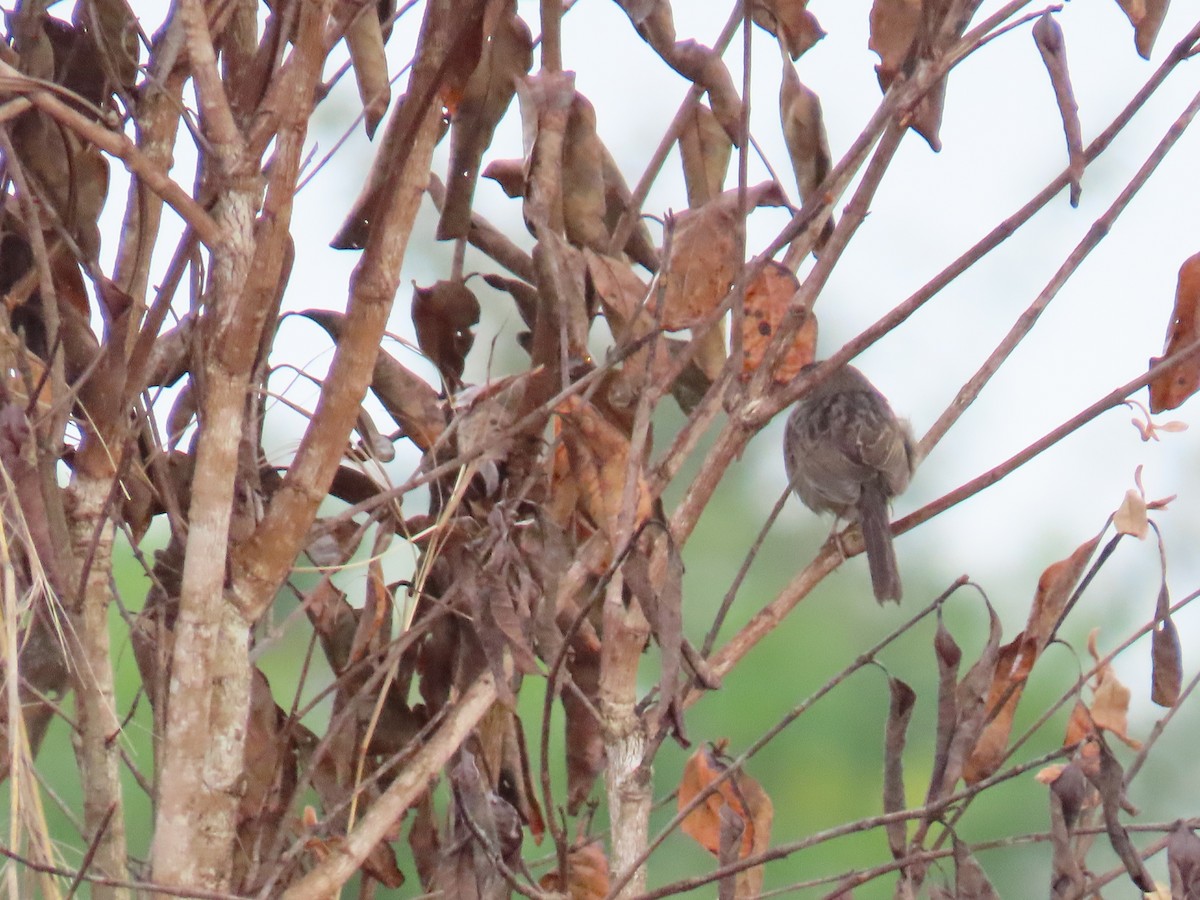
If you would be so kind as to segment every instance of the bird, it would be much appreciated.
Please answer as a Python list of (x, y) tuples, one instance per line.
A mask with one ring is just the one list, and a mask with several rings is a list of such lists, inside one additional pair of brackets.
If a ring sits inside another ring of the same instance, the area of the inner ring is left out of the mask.
[[(787, 419), (784, 438), (784, 460), (790, 486), (808, 508), (818, 513), (831, 512), (848, 521), (859, 521), (875, 595), (879, 603), (901, 599), (902, 588), (889, 525), (889, 501), (907, 488), (914, 469), (914, 447), (908, 423), (898, 418), (885, 398), (857, 368), (846, 364), (800, 398)], [(813, 362), (803, 371), (812, 371), (818, 364)]]

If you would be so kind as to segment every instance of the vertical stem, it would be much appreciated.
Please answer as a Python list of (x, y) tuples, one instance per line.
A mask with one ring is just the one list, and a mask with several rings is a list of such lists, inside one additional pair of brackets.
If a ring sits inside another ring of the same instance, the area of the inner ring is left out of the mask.
[(542, 34), (541, 39), (541, 47), (542, 69), (547, 72), (562, 72), (561, 24), (562, 12), (562, 0), (541, 0), (540, 7), (540, 14)]
[[(84, 821), (88, 839), (97, 842), (93, 862), (98, 873), (117, 880), (128, 880), (126, 837), (120, 774), (120, 723), (116, 708), (116, 696), (109, 633), (108, 612), (112, 598), (111, 585), (114, 525), (107, 515), (114, 475), (95, 477), (84, 474), (71, 486), (72, 499), (71, 538), (77, 570), (83, 573), (82, 594), (72, 606), (70, 644), (78, 737), (76, 748), (84, 794)], [(97, 898), (128, 897), (128, 891), (96, 884), (92, 895)]]
[(637, 603), (624, 604), (623, 580), (618, 570), (608, 585), (603, 610), (603, 634), (598, 704), (603, 723), (606, 758), (606, 786), (610, 818), (611, 870), (622, 874), (637, 864), (636, 870), (617, 896), (630, 899), (645, 891), (646, 873), (644, 863), (638, 864), (649, 839), (649, 813), (651, 805), (652, 765), (646, 760), (647, 738), (642, 720), (636, 711), (638, 666), (650, 632), (650, 626)]

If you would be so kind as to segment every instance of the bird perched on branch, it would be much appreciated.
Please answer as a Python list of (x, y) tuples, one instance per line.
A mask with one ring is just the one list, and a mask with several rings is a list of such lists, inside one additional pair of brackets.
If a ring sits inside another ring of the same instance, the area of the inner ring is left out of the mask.
[(785, 465), (792, 489), (809, 508), (818, 513), (829, 511), (846, 520), (860, 523), (875, 596), (880, 603), (901, 598), (902, 589), (889, 524), (889, 500), (906, 489), (913, 470), (913, 446), (908, 424), (898, 419), (886, 399), (857, 368), (847, 365), (835, 372), (798, 401), (787, 421), (784, 442)]

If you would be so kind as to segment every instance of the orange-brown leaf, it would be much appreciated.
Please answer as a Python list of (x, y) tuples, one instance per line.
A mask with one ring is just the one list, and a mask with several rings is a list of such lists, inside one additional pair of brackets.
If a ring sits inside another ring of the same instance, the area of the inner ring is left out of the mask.
[[(667, 330), (678, 330), (696, 325), (719, 305), (728, 293), (741, 263), (736, 236), (740, 227), (739, 192), (731, 189), (698, 209), (689, 210), (676, 217), (667, 264), (660, 276), (662, 280), (662, 325)], [(782, 205), (785, 201), (777, 186), (772, 181), (749, 187), (746, 193), (747, 211), (761, 205)]]
[[(743, 365), (741, 378), (746, 381), (759, 367), (769, 344), (783, 321), (792, 298), (799, 288), (799, 282), (789, 268), (777, 262), (769, 261), (746, 289), (743, 324)], [(772, 373), (773, 380), (779, 384), (787, 383), (797, 376), (802, 368), (814, 360), (817, 335), (817, 321), (815, 315), (809, 313), (784, 354), (777, 363)]]
[(1051, 638), (1073, 590), (1078, 583), (1099, 541), (1098, 536), (1080, 545), (1070, 556), (1047, 567), (1040, 577), (1025, 632), (1036, 641), (1038, 654)]
[(1040, 651), (1032, 635), (1023, 633), (1001, 648), (987, 702), (989, 721), (981, 733), (963, 769), (963, 780), (968, 784), (973, 784), (993, 774), (999, 767), (1003, 760), (1012, 728), (1016, 709), (1029, 673)]
[(778, 39), (781, 47), (787, 51), (794, 61), (825, 36), (826, 32), (821, 28), (814, 15), (806, 10), (807, 0), (754, 0), (751, 6), (751, 15), (754, 22)]
[[(1097, 727), (1108, 731), (1136, 750), (1142, 743), (1128, 736), (1128, 711), (1131, 692), (1117, 677), (1111, 664), (1104, 664), (1097, 672), (1092, 682), (1093, 698), (1090, 716)], [(1096, 639), (1099, 629), (1093, 629), (1088, 638), (1088, 649), (1094, 660), (1099, 664), (1100, 658), (1096, 644)]]
[[(562, 435), (579, 492), (580, 507), (587, 517), (612, 538), (616, 535), (619, 517), (622, 511), (629, 460), (629, 437), (605, 418), (592, 404), (573, 396), (567, 399), (558, 409), (563, 425)], [(635, 489), (633, 527), (637, 528), (651, 516), (649, 489), (641, 466), (636, 471), (637, 484)]]
[(569, 851), (567, 859), (567, 883), (565, 891), (559, 873), (555, 871), (543, 876), (538, 885), (548, 891), (565, 892), (570, 900), (601, 900), (608, 895), (610, 882), (608, 862), (599, 844), (592, 843)]
[(870, 32), (868, 47), (881, 58), (876, 70), (881, 87), (886, 90), (901, 71), (906, 60), (920, 24), (922, 5), (922, 0), (875, 0), (870, 13)]
[[(1170, 356), (1200, 338), (1200, 252), (1184, 261), (1179, 271), (1175, 303), (1167, 333), (1163, 358)], [(1149, 384), (1151, 413), (1157, 413), (1177, 408), (1200, 388), (1200, 352), (1191, 358), (1167, 372), (1156, 376)], [(1162, 358), (1151, 358), (1150, 365), (1152, 369)]]
[(1117, 0), (1118, 4), (1125, 13), (1135, 31), (1135, 46), (1140, 56), (1148, 60), (1166, 14), (1170, 0)]
[[(727, 778), (695, 809), (684, 818), (680, 828), (711, 853), (717, 855), (720, 849), (720, 810), (727, 805), (745, 824), (739, 858), (744, 858), (765, 848), (768, 844), (774, 805), (758, 783), (740, 770)], [(690, 757), (685, 767), (678, 791), (678, 808), (682, 809), (720, 776), (726, 768), (711, 745), (706, 745)]]

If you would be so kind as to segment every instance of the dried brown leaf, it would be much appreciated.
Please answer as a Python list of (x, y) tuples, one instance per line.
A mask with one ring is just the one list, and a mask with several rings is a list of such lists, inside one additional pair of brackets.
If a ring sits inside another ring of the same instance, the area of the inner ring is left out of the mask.
[[(885, 733), (883, 797), (883, 813), (897, 812), (905, 808), (906, 804), (903, 771), (903, 755), (908, 727), (916, 699), (916, 694), (908, 684), (896, 678), (889, 678), (890, 704)], [(889, 848), (895, 860), (902, 858), (907, 851), (907, 822), (903, 819), (886, 824)]]
[[(1165, 343), (1163, 357), (1150, 358), (1151, 369), (1162, 360), (1200, 339), (1200, 253), (1188, 258), (1180, 267), (1175, 301)], [(1150, 413), (1158, 413), (1179, 407), (1200, 388), (1200, 352), (1171, 370), (1156, 377), (1149, 383)]]
[(1175, 900), (1200, 900), (1200, 839), (1182, 820), (1177, 822), (1168, 840), (1167, 847), (1168, 868), (1170, 873), (1171, 897)]
[(826, 34), (817, 21), (814, 15), (805, 8), (809, 0), (755, 0), (751, 5), (751, 15), (754, 22), (779, 40), (780, 46), (795, 60), (822, 39)]
[(682, 585), (684, 568), (682, 559), (675, 545), (671, 542), (666, 550), (667, 560), (665, 574), (660, 583), (653, 583), (649, 559), (643, 552), (630, 552), (623, 567), (626, 583), (640, 603), (661, 650), (659, 686), (659, 701), (655, 711), (655, 726), (668, 728), (684, 746), (688, 745), (684, 729), (679, 677), (682, 667), (683, 626), (682, 607), (683, 596)]
[(640, 34), (673, 69), (708, 93), (711, 109), (734, 144), (741, 147), (742, 104), (728, 69), (719, 55), (712, 49), (693, 40), (677, 41), (670, 4), (666, 2), (645, 3), (640, 0), (627, 0), (619, 3), (629, 16)]
[(569, 900), (603, 900), (609, 893), (610, 880), (608, 863), (600, 846), (595, 843), (591, 843), (571, 850), (567, 856), (567, 882), (565, 890), (558, 871), (550, 872), (539, 881), (539, 886), (547, 891), (565, 892)]
[(442, 280), (426, 289), (414, 285), (411, 313), (419, 346), (435, 365), (452, 391), (461, 386), (466, 357), (475, 341), (471, 328), (479, 322), (480, 306), (477, 298), (462, 282)]
[[(387, 411), (407, 436), (422, 450), (428, 450), (446, 428), (446, 418), (436, 390), (405, 367), (381, 348), (374, 366), (371, 388)], [(344, 322), (344, 314), (330, 310), (309, 309), (298, 314), (312, 320), (326, 330), (335, 341), (339, 339)]]
[(1159, 31), (1167, 13), (1170, 0), (1117, 0), (1118, 4), (1125, 13), (1135, 31), (1135, 46), (1139, 55), (1145, 59), (1149, 59)]
[(482, 23), (482, 45), (477, 64), (466, 81), (461, 97), (453, 108), (451, 132), (451, 159), (450, 176), (447, 181), (448, 201), (439, 224), (438, 238), (466, 237), (465, 231), (452, 233), (466, 221), (459, 217), (468, 210), (482, 154), (491, 142), (496, 127), (511, 103), (518, 83), (532, 67), (532, 37), (528, 26), (516, 13), (515, 4), (504, 2), (489, 2)]
[(921, 22), (922, 0), (874, 0), (870, 15), (870, 33), (868, 48), (880, 56), (880, 64), (875, 68), (881, 87), (886, 90), (903, 69)]
[[(740, 226), (738, 191), (727, 191), (701, 208), (687, 211), (676, 217), (672, 235), (670, 256), (660, 277), (662, 286), (662, 326), (667, 330), (677, 330), (694, 326), (711, 313), (726, 297), (742, 261), (739, 257), (736, 236)], [(765, 182), (748, 189), (746, 193), (747, 212), (761, 205), (781, 205), (785, 201), (774, 182)], [(651, 300), (657, 304), (657, 293)]]
[(1039, 655), (1051, 638), (1071, 596), (1099, 542), (1100, 534), (1076, 548), (1071, 556), (1048, 566), (1040, 576), (1025, 633), (1035, 641)]
[(955, 900), (999, 900), (999, 896), (967, 845), (956, 837), (953, 841), (953, 849), (956, 873), (955, 884)]
[(995, 671), (984, 709), (990, 719), (979, 734), (963, 767), (962, 776), (966, 784), (974, 784), (994, 773), (1003, 760), (1018, 704), (1027, 678), (1039, 652), (1035, 640), (1023, 632), (1007, 645), (999, 648)]
[(382, 27), (375, 3), (366, 2), (362, 5), (346, 29), (345, 39), (364, 113), (364, 125), (368, 137), (373, 137), (378, 125), (385, 115), (391, 100), (391, 88)]
[[(602, 145), (602, 171), (605, 194), (605, 222), (610, 233), (615, 233), (621, 219), (633, 205), (633, 197), (626, 181), (610, 151)], [(639, 217), (623, 250), (630, 259), (651, 271), (657, 271), (660, 265), (659, 255), (643, 218)]]
[(1052, 898), (1078, 896), (1077, 891), (1084, 883), (1083, 860), (1078, 857), (1072, 839), (1076, 822), (1091, 790), (1083, 773), (1077, 765), (1067, 764), (1050, 784), (1048, 795), (1050, 810), (1050, 830), (1053, 855), (1051, 882), (1051, 894)]
[(929, 805), (942, 794), (951, 745), (958, 723), (958, 673), (962, 655), (961, 649), (946, 627), (939, 608), (938, 621), (934, 639), (934, 647), (939, 672), (937, 722), (934, 755), (929, 788), (926, 801)]
[(687, 112), (678, 138), (689, 208), (695, 209), (716, 198), (722, 191), (732, 152), (732, 144), (710, 108), (698, 101), (694, 101)]
[(1141, 891), (1149, 893), (1155, 890), (1154, 882), (1144, 867), (1139, 853), (1119, 819), (1120, 810), (1126, 802), (1124, 796), (1124, 771), (1105, 742), (1097, 742), (1100, 753), (1100, 762), (1098, 775), (1088, 776), (1100, 794), (1104, 816), (1106, 832), (1113, 850), (1122, 861), (1131, 879)]
[[(571, 470), (578, 486), (581, 509), (594, 525), (603, 530), (613, 542), (618, 533), (618, 520), (623, 508), (626, 479), (629, 473), (629, 437), (603, 417), (593, 405), (572, 395), (557, 409), (563, 425), (562, 437), (571, 463)], [(651, 499), (643, 467), (638, 465), (635, 475), (633, 529), (640, 527), (651, 516)]]
[(1165, 580), (1161, 586), (1157, 602), (1155, 627), (1152, 636), (1152, 702), (1165, 707), (1173, 707), (1179, 700), (1182, 683), (1182, 651), (1179, 633), (1170, 616), (1170, 599)]
[[(1104, 664), (1097, 672), (1092, 681), (1093, 700), (1090, 712), (1092, 720), (1097, 728), (1109, 731), (1121, 740), (1136, 749), (1141, 746), (1140, 742), (1128, 736), (1128, 710), (1131, 692), (1117, 677), (1111, 664)], [(1101, 658), (1097, 649), (1096, 640), (1099, 629), (1092, 629), (1088, 639), (1088, 649), (1094, 660), (1099, 664)]]
[(1078, 206), (1081, 192), (1081, 181), (1086, 163), (1077, 103), (1073, 91), (1066, 56), (1065, 43), (1061, 27), (1050, 12), (1045, 12), (1033, 27), (1032, 34), (1048, 72), (1062, 119), (1068, 152), (1070, 180), (1070, 202), (1073, 207)]
[[(801, 82), (792, 64), (785, 58), (783, 62), (779, 101), (782, 130), (802, 203), (807, 206), (823, 201), (818, 195), (818, 189), (830, 172), (832, 160), (825, 128), (820, 100), (817, 95)], [(833, 216), (820, 216), (821, 234), (815, 245), (818, 251), (832, 232), (834, 225)]]
[[(789, 268), (775, 261), (768, 261), (746, 288), (742, 334), (743, 360), (741, 379), (746, 382), (759, 367), (767, 348), (785, 317), (793, 297), (799, 289), (799, 281)], [(786, 384), (796, 377), (803, 367), (814, 361), (818, 327), (815, 315), (809, 312), (790, 345), (773, 370), (771, 379), (777, 384)]]
[(562, 190), (563, 220), (568, 240), (577, 247), (588, 248), (597, 252), (606, 252), (609, 244), (609, 231), (606, 221), (607, 208), (604, 175), (604, 161), (605, 151), (596, 130), (596, 115), (593, 106), (583, 95), (576, 92), (570, 106), (564, 138), (562, 161)]
[[(680, 828), (712, 854), (717, 855), (720, 849), (720, 810), (727, 805), (746, 825), (738, 858), (745, 858), (768, 847), (774, 806), (759, 784), (742, 771), (738, 771), (725, 780), (696, 808), (684, 818)], [(706, 745), (691, 756), (685, 766), (678, 792), (678, 808), (682, 809), (721, 775), (727, 767), (711, 744)]]
[(571, 651), (567, 658), (567, 669), (574, 683), (591, 704), (590, 708), (572, 691), (563, 691), (562, 700), (565, 717), (565, 734), (568, 793), (568, 813), (574, 815), (588, 798), (595, 780), (605, 765), (604, 739), (600, 723), (593, 713), (597, 705), (600, 674), (600, 644), (594, 633), (582, 628), (571, 641)]

